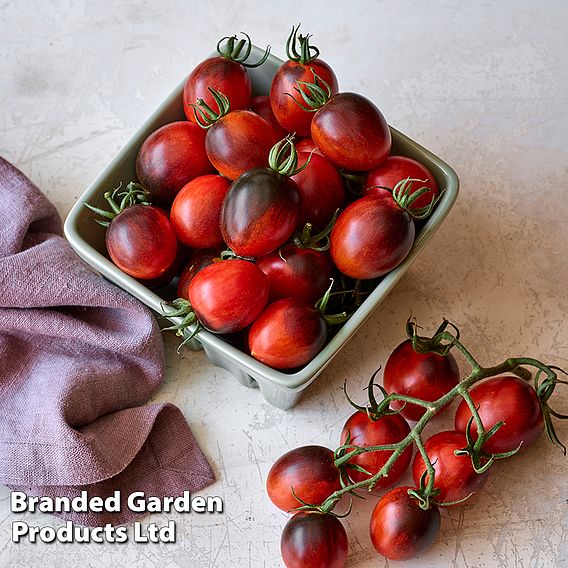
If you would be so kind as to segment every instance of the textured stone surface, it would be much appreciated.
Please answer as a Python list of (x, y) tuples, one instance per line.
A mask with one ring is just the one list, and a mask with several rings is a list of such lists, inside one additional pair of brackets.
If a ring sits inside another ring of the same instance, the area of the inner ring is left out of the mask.
[[(271, 463), (288, 448), (309, 443), (335, 445), (349, 409), (340, 389), (346, 377), (354, 394), (400, 340), (410, 311), (430, 330), (445, 316), (460, 324), (465, 341), (484, 364), (496, 363), (509, 355), (530, 355), (568, 367), (568, 247), (567, 243), (568, 139), (568, 5), (563, 0), (486, 3), (393, 1), (311, 2), (287, 9), (283, 3), (170, 1), (166, 2), (61, 0), (52, 2), (25, 0), (0, 3), (0, 154), (15, 163), (45, 191), (64, 216), (89, 183), (179, 80), (211, 50), (219, 37), (245, 29), (259, 46), (270, 42), (280, 57), (290, 25), (301, 20), (337, 73), (343, 88), (363, 93), (376, 101), (392, 124), (442, 157), (456, 169), (461, 180), (461, 196), (446, 223), (390, 296), (291, 412), (284, 412), (265, 404), (259, 391), (242, 388), (227, 372), (210, 366), (202, 353), (183, 352), (178, 358), (175, 339), (167, 338), (169, 374), (158, 398), (180, 405), (220, 479), (205, 492), (225, 498), (225, 515), (154, 515), (149, 521), (177, 520), (179, 541), (174, 545), (73, 545), (11, 544), (10, 523), (23, 516), (9, 513), (6, 488), (0, 488), (0, 566), (177, 567), (280, 567), (279, 538), (287, 516), (275, 510), (264, 495), (264, 482)], [(425, 555), (407, 566), (522, 567), (568, 566), (568, 460), (544, 439), (524, 454), (496, 465), (485, 490), (474, 503), (444, 513), (438, 543)], [(368, 519), (374, 500), (368, 499), (345, 521), (351, 549), (348, 567), (366, 568), (389, 565), (375, 554), (368, 536)], [(23, 515), (31, 524), (59, 525), (49, 516)], [(556, 407), (568, 409), (568, 391), (559, 390)], [(558, 427), (559, 435), (568, 438), (568, 423)], [(437, 426), (451, 424), (447, 415)]]

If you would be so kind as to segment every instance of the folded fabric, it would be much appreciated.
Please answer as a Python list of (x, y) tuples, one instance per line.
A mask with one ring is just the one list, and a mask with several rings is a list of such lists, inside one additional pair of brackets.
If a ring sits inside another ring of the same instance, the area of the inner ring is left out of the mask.
[[(62, 235), (62, 223), (55, 208), (30, 180), (0, 157), (0, 483), (33, 495), (76, 496), (86, 489), (90, 496), (107, 496), (118, 488), (125, 499), (131, 491), (143, 491), (148, 495), (160, 497), (181, 495), (184, 490), (197, 491), (211, 483), (214, 477), (181, 412), (170, 403), (142, 406), (157, 390), (164, 376), (164, 356), (162, 339), (154, 317), (142, 304), (89, 269), (74, 253)], [(124, 505), (119, 513), (61, 514), (65, 518), (89, 525), (126, 522), (135, 516)]]

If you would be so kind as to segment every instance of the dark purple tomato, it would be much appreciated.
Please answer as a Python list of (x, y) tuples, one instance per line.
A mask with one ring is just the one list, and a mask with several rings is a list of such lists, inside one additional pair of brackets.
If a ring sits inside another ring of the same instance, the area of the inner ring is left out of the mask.
[[(484, 428), (489, 430), (501, 420), (505, 423), (492, 435), (483, 446), (483, 450), (489, 453), (499, 453), (513, 451), (520, 445), (523, 450), (536, 442), (544, 431), (544, 422), (541, 404), (535, 390), (530, 384), (515, 376), (504, 376), (487, 379), (476, 385), (469, 391), (474, 404), (477, 408)], [(465, 432), (472, 413), (464, 399), (459, 405), (455, 417), (455, 429), (461, 432)], [(474, 420), (471, 429), (472, 438), (477, 439), (477, 426)]]
[(183, 95), (184, 111), (189, 121), (196, 122), (194, 112), (191, 106), (197, 99), (201, 99), (214, 108), (215, 102), (208, 88), (209, 87), (221, 92), (229, 98), (231, 109), (238, 110), (248, 108), (251, 100), (251, 81), (245, 67), (238, 62), (221, 56), (214, 56), (203, 61), (189, 74), (184, 87)]
[[(434, 482), (434, 487), (441, 491), (435, 497), (436, 502), (441, 505), (452, 502), (461, 501), (476, 494), (484, 487), (489, 475), (489, 471), (479, 475), (473, 468), (470, 455), (457, 455), (453, 452), (467, 447), (467, 441), (464, 433), (455, 431), (441, 431), (430, 437), (425, 444), (426, 451), (435, 471)], [(412, 468), (414, 482), (418, 486), (423, 475), (426, 470), (426, 465), (419, 451), (415, 457)], [(426, 475), (426, 484), (430, 476)]]
[(253, 323), (249, 332), (249, 348), (252, 357), (275, 369), (293, 369), (307, 364), (324, 347), (327, 337), (327, 325), (320, 311), (311, 304), (297, 298), (285, 298), (269, 304)]
[(317, 147), (313, 141), (311, 137), (308, 136), (300, 139), (295, 145), (298, 153), (301, 152), (315, 153), (319, 155), (322, 155), (321, 151)]
[(415, 224), (410, 214), (399, 207), (389, 191), (384, 190), (382, 195), (372, 195), (358, 199), (346, 207), (338, 217), (330, 236), (330, 253), (335, 264), (342, 273), (354, 279), (373, 279), (385, 274), (397, 266), (406, 258), (412, 247), (415, 235)]
[(233, 183), (226, 197), (223, 207), (221, 219), (221, 232), (227, 244), (238, 256), (257, 257), (270, 253), (285, 243), (292, 235), (297, 227), (300, 202), (298, 188), (294, 181), (270, 168), (255, 168), (244, 173)]
[[(291, 178), (296, 182), (300, 193), (300, 216), (299, 225), (302, 226), (309, 221), (316, 230), (322, 230), (331, 220), (337, 209), (341, 208), (345, 201), (345, 190), (343, 181), (336, 167), (328, 160), (322, 156), (314, 153), (311, 157), (307, 167)], [(302, 165), (310, 157), (310, 153), (302, 152), (299, 155), (299, 164)]]
[(307, 512), (299, 512), (292, 517), (285, 526), (281, 538), (281, 552), (284, 563), (287, 568), (344, 568), (348, 555), (348, 541), (346, 532), (340, 520), (332, 515)]
[(440, 515), (438, 507), (432, 504), (428, 510), (421, 509), (417, 500), (408, 494), (409, 487), (396, 487), (388, 492), (379, 500), (372, 513), (370, 524), (370, 536), (375, 549), (382, 555), (391, 560), (406, 560), (418, 556), (432, 545), (436, 538), (440, 527)]
[[(414, 350), (411, 340), (409, 339), (401, 343), (388, 358), (384, 372), (383, 384), (388, 393), (396, 393), (427, 401), (434, 401), (446, 394), (458, 384), (460, 377), (458, 364), (451, 353), (445, 356), (432, 353), (419, 353)], [(407, 419), (415, 421), (419, 420), (425, 412), (425, 408), (408, 402), (400, 413)], [(402, 407), (405, 403), (393, 401), (390, 406), (396, 410)]]
[(335, 95), (316, 112), (311, 123), (311, 136), (314, 142), (324, 155), (337, 166), (343, 168), (354, 171), (366, 171), (376, 167), (388, 157), (391, 147), (391, 133), (385, 118), (377, 107), (369, 100), (361, 95), (354, 93), (345, 92)]
[(205, 131), (198, 125), (183, 121), (168, 124), (155, 131), (143, 143), (138, 153), (136, 161), (136, 172), (141, 184), (160, 202), (169, 205), (181, 188), (194, 178), (214, 171), (205, 151)]
[(333, 273), (333, 264), (327, 251), (319, 251), (290, 244), (257, 259), (257, 265), (268, 277), (270, 292), (269, 301), (290, 297), (298, 298), (313, 304), (322, 297), (329, 286)]
[[(344, 426), (341, 435), (341, 445), (345, 444), (349, 435), (351, 444), (362, 447), (394, 444), (403, 440), (410, 432), (410, 427), (404, 418), (399, 414), (385, 415), (375, 420), (371, 420), (366, 413), (358, 411), (351, 415)], [(369, 472), (372, 476), (378, 473), (394, 452), (385, 450), (359, 454), (351, 459), (350, 463), (357, 465)], [(387, 487), (396, 483), (406, 471), (412, 458), (412, 444), (410, 444), (393, 464), (387, 477), (382, 477), (374, 486), (378, 489)], [(354, 469), (348, 469), (349, 476), (355, 482), (359, 482), (369, 478), (369, 475)]]
[(267, 278), (261, 270), (254, 264), (244, 260), (237, 259), (214, 263), (204, 268), (196, 274), (189, 284), (188, 295), (192, 307), (197, 317), (203, 326), (210, 331), (223, 334), (237, 332), (249, 325), (256, 319), (265, 307), (268, 297), (268, 283)]
[(147, 205), (135, 205), (125, 209), (112, 220), (106, 231), (105, 241), (108, 252), (115, 265), (127, 274), (136, 278), (146, 280), (155, 279), (167, 272), (175, 261), (178, 249), (175, 234), (165, 211), (158, 207)]
[(190, 247), (199, 249), (218, 248), (223, 245), (223, 239), (220, 228), (220, 221), (222, 205), (231, 183), (224, 177), (217, 175), (205, 175), (194, 179), (183, 187), (181, 191), (177, 194), (173, 202), (170, 213), (170, 220), (178, 238), (182, 243)]
[(217, 170), (227, 178), (234, 180), (248, 170), (266, 165), (271, 148), (277, 140), (270, 124), (264, 118), (251, 111), (239, 110), (232, 111), (218, 119), (207, 131), (205, 146), (208, 158)]
[(365, 186), (364, 195), (370, 195), (377, 191), (377, 186), (387, 187), (392, 190), (396, 186), (399, 181), (409, 178), (414, 179), (421, 180), (421, 182), (413, 182), (412, 191), (413, 192), (422, 187), (428, 187), (429, 191), (420, 196), (412, 204), (412, 208), (415, 209), (428, 206), (431, 202), (439, 193), (439, 189), (436, 181), (433, 175), (425, 166), (409, 157), (391, 155), (377, 167), (368, 172), (366, 179)]
[(280, 457), (272, 466), (268, 474), (266, 484), (267, 494), (274, 505), (286, 512), (292, 511), (302, 505), (292, 494), (292, 487), (297, 497), (310, 504), (320, 505), (333, 493), (341, 488), (339, 470), (335, 467), (333, 450), (320, 446), (311, 445), (293, 449)]
[(189, 285), (197, 273), (204, 268), (215, 262), (220, 262), (221, 260), (220, 255), (221, 251), (213, 249), (198, 249), (191, 252), (188, 261), (179, 278), (177, 289), (177, 296), (189, 300)]
[(251, 99), (250, 108), (251, 110), (263, 118), (272, 126), (276, 140), (280, 140), (286, 137), (288, 133), (278, 122), (272, 110), (269, 96), (256, 96)]
[(294, 89), (299, 88), (296, 81), (309, 82), (314, 82), (314, 72), (329, 85), (333, 93), (338, 92), (338, 83), (335, 74), (329, 65), (320, 59), (316, 59), (306, 64), (289, 60), (281, 64), (273, 79), (270, 94), (270, 100), (273, 112), (281, 126), (288, 132), (293, 132), (300, 136), (310, 136), (310, 127), (314, 113), (302, 109), (295, 101), (305, 105), (302, 96)]

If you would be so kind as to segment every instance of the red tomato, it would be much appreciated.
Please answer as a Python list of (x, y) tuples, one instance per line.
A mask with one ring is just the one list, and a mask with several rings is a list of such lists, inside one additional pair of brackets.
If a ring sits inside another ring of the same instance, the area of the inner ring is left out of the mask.
[(322, 297), (329, 286), (333, 273), (333, 264), (327, 251), (318, 251), (308, 248), (302, 248), (291, 244), (257, 259), (257, 266), (268, 276), (270, 292), (269, 299), (271, 301), (288, 297), (295, 297), (313, 304)]
[(266, 304), (268, 297), (268, 281), (263, 272), (254, 264), (248, 261), (236, 259), (211, 264), (198, 272), (189, 284), (188, 296), (193, 310), (203, 326), (210, 331), (223, 334), (237, 332), (249, 325), (259, 316)]
[(174, 199), (170, 213), (170, 219), (178, 239), (184, 244), (193, 248), (217, 248), (223, 246), (223, 239), (220, 227), (220, 221), (222, 205), (231, 183), (224, 177), (217, 175), (207, 175), (196, 178), (184, 186)]
[(307, 364), (324, 347), (327, 337), (327, 325), (320, 311), (311, 304), (296, 298), (285, 298), (269, 304), (252, 325), (249, 334), (249, 348), (252, 356), (267, 365), (276, 369), (293, 369)]
[(191, 105), (198, 99), (202, 99), (210, 106), (216, 104), (208, 88), (209, 87), (222, 92), (230, 101), (231, 110), (247, 109), (251, 100), (251, 83), (250, 78), (244, 66), (238, 62), (219, 55), (205, 60), (195, 67), (188, 77), (185, 84), (183, 94), (184, 111), (189, 121), (196, 122), (195, 114)]
[(419, 555), (431, 546), (436, 538), (440, 527), (440, 514), (437, 506), (432, 504), (428, 510), (421, 509), (417, 500), (408, 494), (409, 487), (396, 487), (388, 492), (379, 500), (372, 513), (370, 524), (370, 536), (375, 549), (382, 555), (391, 560), (405, 560), (413, 558)]
[(143, 142), (136, 159), (136, 173), (142, 185), (160, 202), (170, 204), (181, 188), (194, 178), (213, 172), (213, 167), (209, 161), (205, 149), (205, 132), (199, 126), (183, 121), (168, 124), (155, 131)]
[(276, 140), (280, 140), (287, 136), (288, 132), (279, 124), (272, 110), (269, 96), (256, 96), (251, 99), (250, 108), (251, 110), (263, 118), (272, 126)]
[[(322, 156), (314, 153), (311, 157), (308, 166), (303, 170), (290, 178), (295, 181), (299, 189), (301, 205), (299, 225), (302, 226), (309, 221), (316, 230), (322, 230), (331, 220), (337, 209), (341, 208), (345, 201), (345, 188), (341, 177), (334, 165)], [(299, 164), (304, 164), (309, 157), (309, 153), (301, 152), (299, 156)]]
[(296, 144), (296, 148), (298, 152), (306, 152), (310, 153), (312, 152), (317, 154), (322, 155), (321, 151), (317, 147), (313, 141), (311, 137), (306, 137), (299, 140)]
[[(522, 442), (521, 449), (527, 448), (536, 442), (544, 430), (544, 423), (542, 409), (539, 398), (530, 384), (515, 376), (506, 376), (487, 379), (476, 385), (469, 391), (485, 429), (488, 430), (501, 421), (505, 422), (494, 435), (490, 437), (484, 445), (483, 450), (489, 453), (500, 453), (515, 450)], [(455, 419), (455, 429), (465, 433), (468, 422), (472, 415), (466, 402), (462, 401), (457, 409)], [(471, 427), (471, 434), (475, 440), (477, 436), (477, 427), (474, 420)]]
[(284, 563), (287, 568), (343, 568), (348, 557), (348, 541), (345, 529), (339, 519), (331, 515), (305, 512), (299, 512), (290, 519), (284, 528), (281, 540), (281, 552)]
[(405, 156), (397, 156), (391, 155), (377, 167), (368, 172), (366, 179), (365, 186), (364, 195), (369, 195), (377, 192), (376, 186), (386, 187), (392, 190), (399, 181), (409, 178), (420, 180), (424, 183), (414, 182), (412, 186), (412, 193), (422, 187), (428, 187), (430, 191), (423, 194), (412, 203), (412, 208), (415, 209), (428, 206), (431, 202), (439, 193), (439, 189), (436, 181), (433, 175), (425, 166), (413, 159)]
[(221, 174), (233, 181), (248, 170), (266, 165), (270, 151), (276, 140), (273, 129), (267, 121), (252, 111), (239, 110), (230, 112), (222, 116), (208, 129), (205, 144), (207, 155), (210, 161)]
[(372, 195), (358, 199), (346, 207), (338, 217), (330, 236), (330, 253), (335, 264), (342, 273), (354, 279), (373, 279), (385, 274), (400, 264), (406, 257), (410, 251), (414, 242), (415, 230), (414, 222), (410, 214), (399, 207), (389, 192), (383, 189), (383, 195)]
[(197, 249), (191, 253), (187, 264), (180, 275), (177, 288), (177, 297), (189, 300), (189, 285), (197, 273), (204, 268), (215, 262), (220, 262), (221, 260), (220, 255), (222, 251), (207, 249)]
[(311, 445), (293, 449), (280, 457), (272, 466), (268, 474), (266, 484), (267, 493), (273, 504), (282, 510), (288, 512), (298, 508), (302, 505), (294, 496), (291, 490), (292, 487), (297, 497), (310, 504), (320, 505), (333, 493), (341, 488), (338, 469), (334, 466), (334, 453), (329, 449), (321, 446)]
[[(387, 392), (405, 395), (427, 401), (434, 401), (447, 393), (458, 384), (460, 377), (457, 362), (451, 353), (446, 356), (442, 356), (434, 353), (417, 353), (412, 346), (412, 341), (408, 339), (400, 344), (393, 352), (387, 361), (384, 372), (383, 384)], [(406, 419), (415, 421), (419, 420), (425, 412), (425, 408), (414, 404), (406, 404), (401, 412)], [(396, 410), (402, 407), (404, 403), (395, 401), (391, 403), (391, 407)]]
[(344, 92), (333, 96), (314, 114), (311, 126), (311, 137), (324, 156), (333, 162), (336, 166), (354, 171), (366, 171), (376, 167), (388, 157), (391, 147), (391, 133), (385, 118), (377, 107), (369, 100), (361, 95), (354, 93)]
[(221, 219), (221, 229), (225, 242), (238, 256), (256, 257), (265, 255), (275, 250), (286, 242), (293, 235), (298, 223), (299, 203), (300, 199), (297, 186), (294, 181), (267, 167), (249, 170), (240, 176), (232, 185), (226, 197), (223, 207)]
[(106, 247), (113, 262), (124, 272), (136, 278), (147, 280), (158, 278), (169, 270), (175, 261), (178, 249), (175, 234), (165, 211), (157, 207), (148, 205), (134, 205), (125, 209), (113, 219), (107, 229), (105, 237)]
[[(400, 414), (385, 415), (374, 421), (370, 420), (366, 413), (359, 411), (351, 415), (344, 426), (341, 435), (341, 445), (345, 444), (349, 434), (351, 444), (364, 447), (400, 443), (410, 432), (409, 425)], [(393, 451), (375, 451), (377, 452), (364, 453), (352, 458), (349, 462), (361, 467), (369, 472), (372, 476), (378, 473), (392, 455)], [(407, 469), (412, 458), (412, 445), (409, 445), (394, 463), (389, 472), (387, 477), (383, 477), (376, 483), (375, 488), (384, 488), (392, 485), (400, 479)], [(348, 469), (350, 478), (356, 483), (369, 478), (366, 474), (353, 469)]]
[[(473, 468), (470, 456), (466, 455), (455, 455), (454, 451), (465, 448), (467, 444), (466, 436), (461, 432), (453, 431), (442, 431), (435, 434), (426, 441), (425, 449), (435, 469), (434, 487), (441, 490), (434, 500), (441, 505), (447, 502), (461, 501), (476, 494), (484, 487), (489, 475), (489, 470), (482, 474), (477, 474)], [(414, 483), (419, 486), (421, 478), (427, 468), (421, 454), (417, 451), (412, 468)], [(430, 477), (426, 476), (426, 483)]]

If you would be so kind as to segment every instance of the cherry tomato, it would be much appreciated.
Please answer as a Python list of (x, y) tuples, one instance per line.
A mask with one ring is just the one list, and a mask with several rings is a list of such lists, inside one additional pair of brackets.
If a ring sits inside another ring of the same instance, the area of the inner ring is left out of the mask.
[(408, 494), (409, 487), (396, 487), (388, 492), (379, 500), (372, 513), (370, 524), (370, 536), (375, 549), (382, 555), (391, 560), (405, 560), (413, 558), (419, 555), (431, 546), (436, 538), (440, 527), (440, 515), (438, 507), (432, 504), (428, 510), (421, 509), (417, 500)]
[(306, 152), (310, 153), (312, 152), (317, 154), (322, 155), (322, 154), (318, 147), (316, 146), (311, 137), (304, 137), (299, 140), (296, 144), (296, 148), (298, 152)]
[[(530, 384), (515, 376), (506, 376), (487, 379), (476, 385), (469, 391), (474, 404), (478, 410), (479, 415), (486, 430), (490, 429), (501, 420), (505, 423), (489, 438), (482, 448), (487, 452), (492, 453), (508, 452), (516, 449), (522, 443), (521, 450), (530, 446), (536, 442), (544, 430), (544, 422), (541, 404), (536, 392)], [(462, 401), (458, 407), (455, 417), (455, 429), (465, 433), (468, 422), (472, 415), (466, 402)], [(474, 439), (477, 437), (477, 427), (474, 420), (471, 427), (471, 433)]]
[(269, 299), (271, 301), (288, 297), (295, 297), (313, 304), (322, 297), (329, 286), (333, 273), (333, 264), (327, 251), (318, 251), (308, 248), (303, 248), (290, 244), (257, 259), (257, 265), (268, 276), (270, 292)]
[(223, 239), (220, 228), (220, 221), (222, 205), (231, 183), (224, 177), (217, 175), (206, 175), (194, 179), (183, 187), (181, 191), (177, 194), (173, 202), (170, 213), (170, 220), (176, 233), (177, 238), (184, 244), (193, 248), (215, 248), (223, 246)]
[(268, 281), (263, 272), (254, 264), (245, 260), (236, 259), (214, 263), (204, 268), (196, 274), (189, 284), (188, 295), (192, 307), (199, 320), (204, 327), (212, 332), (224, 334), (237, 332), (249, 325), (256, 319), (265, 307), (268, 297)]
[(311, 126), (311, 137), (324, 156), (333, 162), (336, 166), (354, 171), (366, 171), (376, 167), (388, 157), (391, 147), (391, 133), (385, 118), (377, 107), (369, 100), (361, 95), (355, 93), (343, 92), (333, 96), (314, 114)]
[(272, 126), (276, 140), (280, 140), (287, 136), (288, 132), (280, 125), (273, 113), (270, 102), (270, 96), (256, 96), (251, 99), (250, 108), (251, 110), (263, 118)]
[(195, 67), (188, 77), (184, 86), (183, 96), (184, 110), (189, 121), (196, 122), (194, 110), (191, 106), (198, 99), (202, 99), (210, 106), (216, 104), (208, 88), (210, 87), (225, 94), (230, 101), (231, 109), (238, 110), (248, 108), (251, 100), (251, 80), (244, 66), (238, 62), (219, 55), (205, 60)]
[(226, 197), (223, 207), (221, 219), (221, 229), (225, 242), (238, 256), (253, 257), (263, 256), (275, 250), (286, 242), (297, 228), (300, 198), (297, 186), (294, 181), (270, 168), (255, 168), (244, 173), (233, 183)]
[(328, 160), (320, 155), (307, 153), (299, 152), (299, 164), (304, 164), (308, 157), (310, 160), (306, 168), (291, 178), (295, 181), (299, 189), (301, 205), (299, 225), (302, 226), (309, 221), (316, 230), (322, 230), (331, 220), (337, 209), (343, 206), (345, 199), (345, 188), (341, 177), (335, 166)]
[(220, 255), (221, 251), (213, 249), (198, 249), (191, 252), (187, 264), (180, 275), (177, 287), (177, 296), (180, 298), (189, 299), (189, 285), (197, 273), (204, 268), (215, 262), (220, 262), (221, 260)]
[(148, 205), (134, 205), (125, 209), (112, 220), (106, 231), (105, 240), (107, 249), (112, 260), (123, 272), (139, 279), (149, 280), (158, 278), (168, 271), (175, 261), (178, 249), (175, 234), (165, 211), (157, 207)]
[(377, 189), (376, 186), (381, 186), (386, 187), (392, 190), (400, 180), (408, 178), (421, 180), (423, 183), (413, 182), (412, 191), (413, 192), (422, 187), (428, 187), (430, 191), (425, 193), (419, 197), (413, 202), (412, 207), (414, 209), (428, 206), (431, 202), (439, 193), (439, 189), (436, 181), (433, 175), (425, 166), (409, 157), (391, 155), (377, 167), (368, 172), (365, 183), (364, 195), (369, 195), (375, 193)]
[[(404, 418), (399, 414), (385, 415), (375, 420), (371, 420), (366, 413), (359, 411), (351, 415), (344, 426), (341, 435), (341, 445), (345, 444), (349, 435), (351, 444), (364, 447), (399, 443), (410, 433), (410, 427)], [(378, 451), (361, 454), (352, 458), (350, 463), (360, 466), (372, 475), (378, 473), (392, 455), (392, 451)], [(394, 463), (389, 472), (387, 477), (383, 477), (376, 483), (375, 488), (384, 488), (392, 485), (398, 481), (406, 471), (412, 458), (412, 445), (409, 445)], [(359, 471), (349, 468), (349, 475), (353, 482), (358, 482), (369, 478), (369, 476)]]
[(345, 529), (338, 518), (328, 514), (324, 514), (305, 512), (297, 512), (288, 522), (284, 528), (281, 539), (281, 552), (284, 563), (287, 568), (343, 568), (346, 562), (348, 554), (348, 541)]
[[(400, 344), (389, 357), (385, 366), (383, 384), (387, 392), (400, 394), (428, 401), (434, 401), (447, 393), (458, 384), (460, 377), (457, 363), (451, 352), (446, 356), (439, 355), (434, 353), (417, 353), (412, 346), (412, 341), (408, 339)], [(425, 412), (425, 408), (411, 403), (405, 405), (401, 413), (406, 419), (415, 421), (419, 420)], [(390, 406), (396, 410), (403, 406), (403, 402), (393, 401)]]
[(339, 471), (334, 464), (334, 453), (329, 449), (321, 446), (311, 445), (296, 448), (281, 456), (272, 466), (268, 474), (266, 484), (267, 493), (273, 504), (282, 510), (288, 512), (298, 508), (302, 505), (294, 496), (291, 490), (292, 487), (297, 497), (310, 504), (320, 505), (333, 493), (341, 488)]
[[(454, 451), (467, 447), (467, 441), (465, 436), (462, 432), (454, 431), (442, 431), (435, 434), (426, 441), (425, 449), (435, 469), (434, 487), (441, 491), (435, 498), (436, 502), (441, 505), (451, 502), (461, 501), (479, 492), (485, 485), (489, 475), (489, 470), (481, 474), (477, 474), (473, 468), (470, 456), (466, 455), (455, 455)], [(422, 455), (418, 452), (415, 457), (412, 468), (414, 482), (418, 486), (426, 468)], [(430, 477), (426, 476), (426, 483)]]
[(205, 132), (197, 125), (183, 121), (168, 124), (155, 131), (143, 142), (136, 159), (136, 173), (141, 183), (158, 201), (169, 205), (182, 187), (194, 178), (214, 171), (205, 151)]
[(327, 337), (327, 325), (320, 311), (311, 304), (297, 298), (285, 298), (269, 304), (252, 325), (249, 334), (249, 345), (251, 356), (271, 367), (277, 369), (292, 369), (305, 365), (320, 351), (325, 344)]
[(411, 250), (414, 241), (415, 231), (414, 222), (410, 214), (399, 207), (389, 192), (383, 189), (383, 195), (371, 195), (358, 199), (346, 207), (340, 214), (330, 235), (330, 253), (335, 264), (342, 273), (354, 279), (371, 279), (384, 275), (402, 262)]

